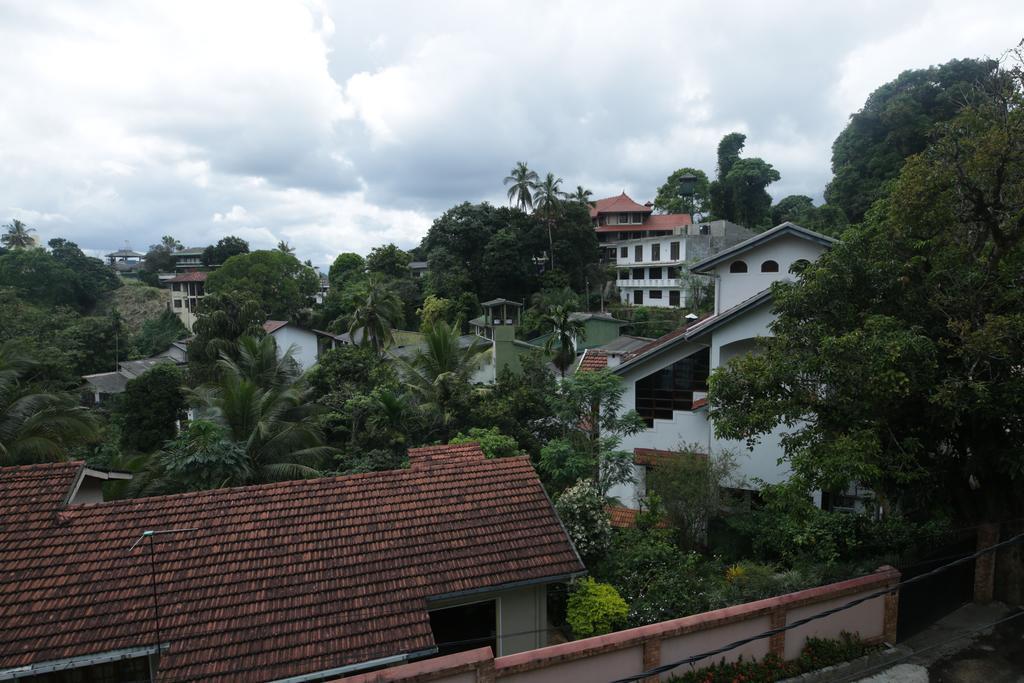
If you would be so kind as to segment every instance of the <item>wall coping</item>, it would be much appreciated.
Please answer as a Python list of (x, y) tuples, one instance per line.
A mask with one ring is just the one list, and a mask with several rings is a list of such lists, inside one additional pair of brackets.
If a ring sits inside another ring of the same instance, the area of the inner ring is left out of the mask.
[(343, 678), (331, 683), (390, 683), (400, 681), (409, 683), (417, 681), (428, 681), (469, 671), (476, 671), (493, 659), (491, 648), (486, 646), (481, 648), (418, 661)]
[(499, 676), (542, 668), (599, 654), (637, 646), (647, 640), (668, 638), (719, 627), (767, 615), (774, 611), (785, 610), (835, 599), (897, 583), (901, 573), (890, 566), (882, 566), (871, 574), (783, 595), (662, 622), (496, 658), (495, 667)]

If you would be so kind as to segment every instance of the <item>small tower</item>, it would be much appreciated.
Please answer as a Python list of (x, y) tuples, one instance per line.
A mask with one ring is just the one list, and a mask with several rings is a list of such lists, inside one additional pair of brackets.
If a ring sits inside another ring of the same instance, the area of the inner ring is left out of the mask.
[(523, 304), (514, 301), (498, 298), (481, 304), (485, 314), (472, 322), (475, 334), (491, 341), (496, 376), (506, 366), (517, 372), (521, 370), (519, 359), (520, 351), (517, 351), (516, 346), (529, 346), (515, 339), (515, 330), (519, 323)]

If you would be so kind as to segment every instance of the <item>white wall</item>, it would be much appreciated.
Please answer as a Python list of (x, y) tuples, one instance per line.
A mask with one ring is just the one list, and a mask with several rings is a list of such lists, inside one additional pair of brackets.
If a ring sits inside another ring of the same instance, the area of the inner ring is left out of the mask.
[(276, 341), (279, 353), (283, 354), (290, 346), (295, 345), (295, 350), (294, 356), (303, 371), (307, 370), (315, 364), (318, 358), (317, 337), (314, 333), (289, 324), (271, 333)]
[[(728, 309), (769, 287), (772, 282), (782, 279), (793, 279), (788, 270), (795, 262), (802, 259), (813, 261), (826, 249), (822, 245), (791, 235), (785, 235), (771, 240), (720, 264), (714, 270), (716, 281), (716, 314)], [(767, 260), (773, 260), (778, 263), (779, 271), (772, 273), (761, 273), (761, 264)], [(731, 263), (738, 260), (744, 261), (748, 269), (748, 273), (729, 273)]]

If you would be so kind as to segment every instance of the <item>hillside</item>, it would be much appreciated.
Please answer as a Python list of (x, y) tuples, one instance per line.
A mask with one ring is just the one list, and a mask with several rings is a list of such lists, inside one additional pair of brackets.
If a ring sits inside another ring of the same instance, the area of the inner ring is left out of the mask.
[(141, 330), (143, 322), (148, 319), (156, 318), (167, 306), (169, 299), (167, 290), (148, 286), (140, 282), (133, 280), (124, 279), (124, 286), (110, 292), (97, 305), (95, 314), (102, 315), (108, 314), (112, 309), (116, 308), (122, 316), (127, 330), (132, 334), (138, 334)]

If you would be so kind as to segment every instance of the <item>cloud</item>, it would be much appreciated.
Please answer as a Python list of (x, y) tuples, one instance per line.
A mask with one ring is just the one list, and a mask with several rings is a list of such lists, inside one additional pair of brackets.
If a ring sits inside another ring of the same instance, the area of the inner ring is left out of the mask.
[(413, 3), (394, 0), (363, 4), (334, 1), (124, 3), (56, 1), (0, 7), (0, 36), (6, 48), (0, 78), (9, 96), (0, 110), (0, 205), (37, 228), (43, 240), (59, 234), (100, 252), (131, 239), (141, 249), (168, 233), (195, 247), (234, 233), (263, 248), (286, 238), (302, 257), (326, 265), (340, 251), (363, 252), (388, 240), (412, 248), (443, 210), (463, 200), (505, 202), (501, 180), (517, 160), (603, 195), (627, 191), (643, 202), (679, 166), (698, 166), (713, 175), (717, 140), (734, 129), (748, 134), (746, 154), (764, 157), (783, 174), (771, 193), (820, 195), (829, 177), (830, 146), (847, 119), (871, 91), (900, 72), (957, 57), (992, 55), (1016, 43), (1024, 7), (1010, 2), (817, 3), (790, 1), (759, 6), (744, 2), (537, 3), (516, 9), (492, 1)]

